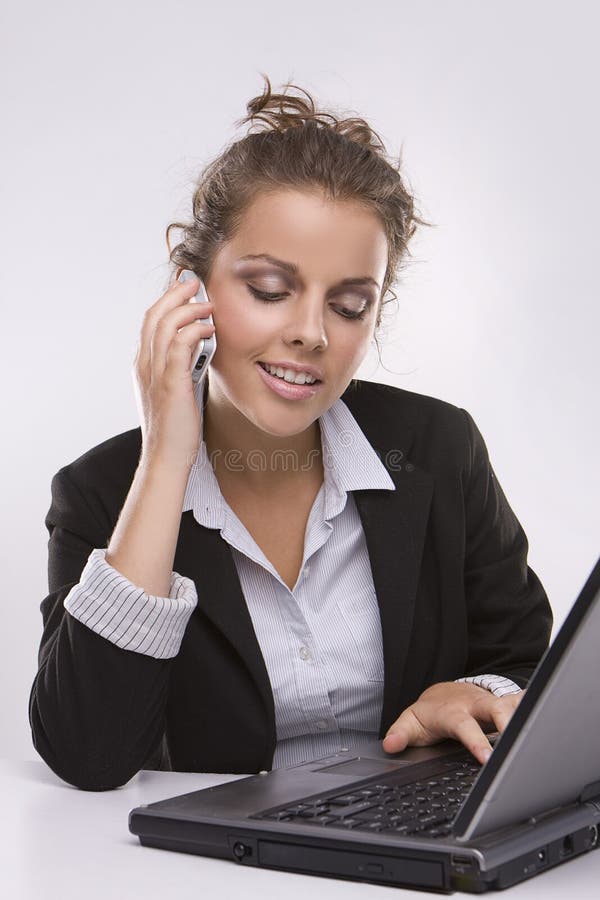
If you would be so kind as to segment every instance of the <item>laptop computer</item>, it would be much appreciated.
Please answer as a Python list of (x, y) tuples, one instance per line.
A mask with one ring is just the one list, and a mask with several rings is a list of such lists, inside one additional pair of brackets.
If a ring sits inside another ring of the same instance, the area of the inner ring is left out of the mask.
[(525, 694), (503, 733), (495, 739), (493, 753), (483, 768), (457, 741), (387, 755), (378, 739), (311, 762), (256, 775), (135, 808), (129, 814), (129, 828), (142, 845), (228, 859), (238, 864), (451, 893), (455, 890), (476, 892), (507, 887), (598, 847), (600, 811), (600, 558), (561, 628), (536, 669)]

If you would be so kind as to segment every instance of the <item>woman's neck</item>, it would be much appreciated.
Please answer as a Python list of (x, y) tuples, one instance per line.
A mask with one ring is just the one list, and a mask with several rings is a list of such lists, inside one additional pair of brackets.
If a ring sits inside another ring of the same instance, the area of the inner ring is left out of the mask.
[(300, 482), (313, 481), (323, 482), (321, 435), (318, 421), (314, 421), (306, 430), (298, 434), (282, 437), (272, 435), (258, 428), (228, 401), (220, 402), (208, 393), (203, 414), (203, 437), (208, 457), (219, 481), (243, 485), (244, 489), (258, 495), (266, 489), (270, 494), (279, 489), (284, 490)]

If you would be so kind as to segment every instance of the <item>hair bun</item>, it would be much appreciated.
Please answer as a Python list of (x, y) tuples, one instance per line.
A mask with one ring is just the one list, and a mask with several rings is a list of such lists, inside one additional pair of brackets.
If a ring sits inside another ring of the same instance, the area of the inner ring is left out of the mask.
[[(355, 142), (366, 146), (378, 152), (385, 152), (385, 146), (380, 138), (363, 118), (337, 118), (333, 113), (317, 111), (313, 98), (304, 88), (289, 82), (283, 85), (283, 93), (273, 93), (268, 75), (261, 73), (266, 82), (265, 89), (261, 95), (253, 98), (246, 105), (247, 115), (235, 122), (238, 127), (250, 121), (249, 133), (272, 131), (283, 132), (290, 128), (305, 127), (327, 127)], [(304, 94), (306, 98), (287, 93), (287, 88), (292, 88)]]

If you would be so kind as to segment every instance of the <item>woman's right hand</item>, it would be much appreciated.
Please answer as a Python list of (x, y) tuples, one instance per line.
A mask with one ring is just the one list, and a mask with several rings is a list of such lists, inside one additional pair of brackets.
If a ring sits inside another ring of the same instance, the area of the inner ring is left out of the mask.
[(198, 290), (198, 279), (182, 282), (176, 280), (158, 300), (146, 310), (133, 366), (134, 388), (142, 433), (142, 458), (188, 469), (194, 461), (200, 445), (201, 413), (195, 398), (195, 387), (192, 377), (192, 354), (199, 340), (211, 336), (216, 328), (205, 319), (213, 312), (213, 303), (189, 303)]

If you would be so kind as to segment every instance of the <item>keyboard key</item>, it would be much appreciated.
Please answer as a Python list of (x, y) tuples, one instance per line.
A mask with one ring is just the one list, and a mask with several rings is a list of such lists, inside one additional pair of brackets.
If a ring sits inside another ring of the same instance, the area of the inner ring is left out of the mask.
[(329, 825), (333, 823), (338, 821), (338, 817), (329, 815), (321, 815), (316, 817), (307, 819), (304, 820), (306, 824), (312, 824), (324, 826)]
[(328, 804), (333, 805), (348, 806), (357, 802), (361, 800), (361, 796), (357, 793), (358, 794), (350, 794), (335, 796), (328, 799)]
[(329, 811), (329, 808), (325, 806), (315, 807), (302, 810), (299, 811), (298, 815), (303, 818), (312, 818), (317, 815), (325, 813)]
[(375, 807), (362, 813), (357, 815), (356, 817), (363, 821), (380, 820), (388, 820), (388, 816), (386, 812), (380, 811)]
[(378, 821), (373, 821), (371, 822), (363, 822), (356, 826), (358, 830), (362, 830), (374, 832), (378, 832), (382, 831), (385, 826), (385, 823)]
[(403, 835), (407, 835), (409, 831), (409, 826), (401, 824), (397, 825), (390, 825), (382, 830), (391, 832)]
[(426, 825), (436, 823), (438, 822), (438, 817), (434, 814), (425, 814), (418, 817), (421, 825)]

